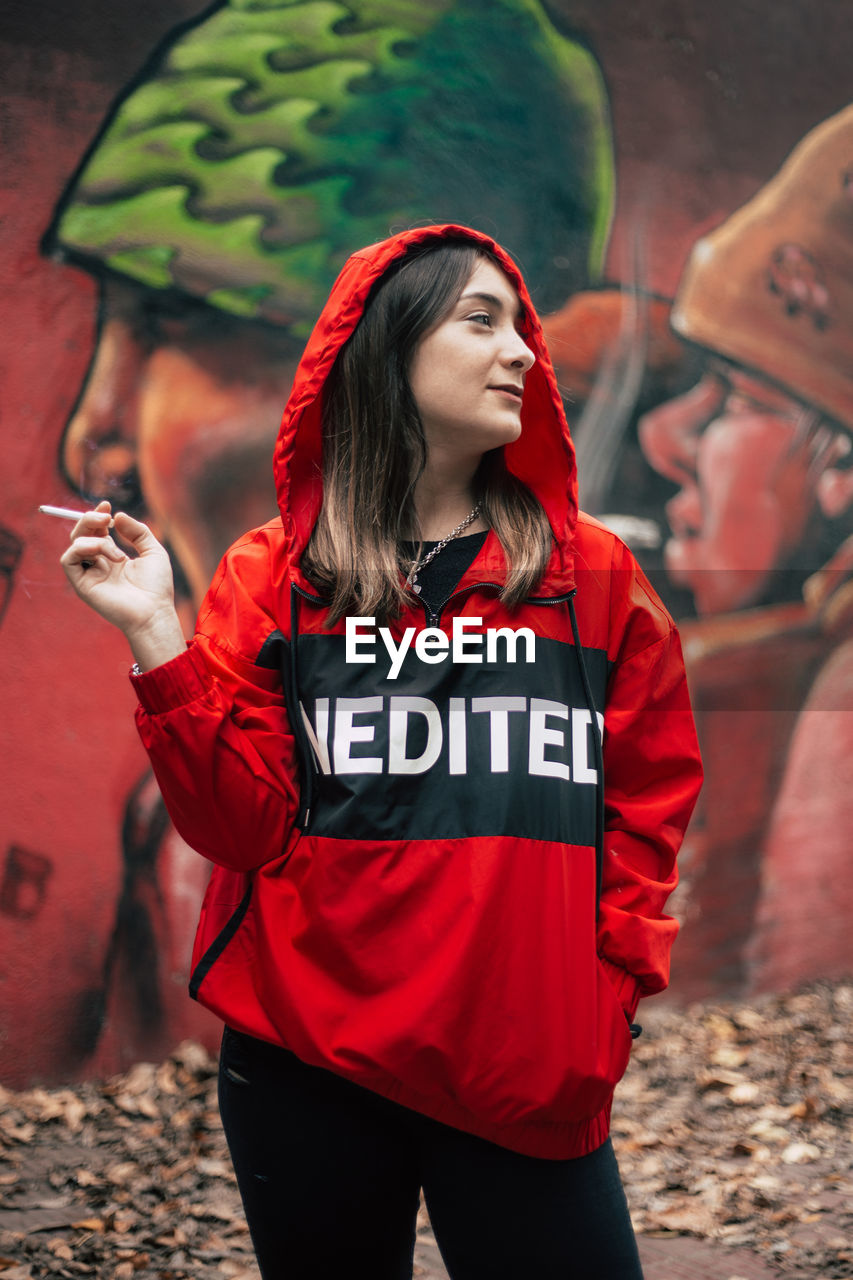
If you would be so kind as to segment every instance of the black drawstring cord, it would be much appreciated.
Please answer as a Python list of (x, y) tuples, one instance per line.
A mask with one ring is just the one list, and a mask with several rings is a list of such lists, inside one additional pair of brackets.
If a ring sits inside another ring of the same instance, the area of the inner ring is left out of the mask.
[(598, 922), (603, 879), (604, 837), (604, 769), (601, 733), (597, 711), (585, 664), (574, 605), (574, 592), (568, 597), (568, 604), (575, 649), (578, 665), (587, 705), (591, 716), (596, 774), (597, 772), (595, 846), (596, 864), (596, 922)]
[(304, 830), (307, 826), (313, 801), (314, 781), (314, 756), (306, 732), (299, 699), (297, 648), (299, 629), (299, 595), (295, 584), (291, 584), (290, 601), (290, 675), (293, 709), (293, 731), (298, 743), (302, 778), (300, 810), (296, 824)]
[[(604, 801), (604, 770), (602, 740), (602, 733), (583, 655), (574, 605), (574, 590), (568, 598), (570, 618), (577, 660), (588, 708), (594, 728), (593, 735), (595, 762), (598, 780), (596, 800), (596, 827), (595, 842), (596, 864), (596, 923), (598, 923), (603, 880), (605, 806)], [(628, 1018), (631, 1038), (636, 1039), (642, 1034), (642, 1026), (631, 1022)]]

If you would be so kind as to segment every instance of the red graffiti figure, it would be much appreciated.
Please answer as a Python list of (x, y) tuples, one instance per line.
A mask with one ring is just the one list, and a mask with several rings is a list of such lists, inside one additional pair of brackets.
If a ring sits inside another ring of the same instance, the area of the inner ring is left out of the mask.
[(640, 443), (651, 465), (679, 486), (666, 509), (671, 532), (664, 561), (674, 584), (691, 590), (699, 619), (682, 627), (708, 772), (702, 814), (694, 824), (685, 861), (691, 886), (683, 966), (692, 972), (697, 993), (711, 986), (773, 988), (852, 971), (853, 957), (849, 920), (853, 906), (853, 643), (853, 575), (851, 434), (853, 427), (853, 206), (848, 158), (853, 140), (853, 107), (809, 134), (765, 189), (694, 249), (672, 310), (675, 331), (706, 350), (706, 374), (693, 390), (660, 406), (640, 421)]

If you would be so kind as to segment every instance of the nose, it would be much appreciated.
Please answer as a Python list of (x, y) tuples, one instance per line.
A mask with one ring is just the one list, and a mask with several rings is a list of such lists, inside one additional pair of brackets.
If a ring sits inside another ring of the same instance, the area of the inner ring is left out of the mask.
[(89, 498), (107, 498), (125, 510), (139, 507), (140, 497), (136, 461), (137, 446), (136, 437), (138, 400), (144, 365), (144, 351), (127, 320), (113, 317), (105, 319), (99, 332), (97, 345), (78, 404), (67, 425), (61, 449), (63, 470), (71, 486)]
[(695, 475), (697, 455), (701, 433), (721, 406), (725, 396), (725, 385), (715, 375), (707, 374), (691, 390), (658, 406), (641, 417), (638, 426), (638, 436), (642, 451), (656, 471), (679, 484), (691, 483)]
[(520, 369), (522, 373), (526, 374), (536, 361), (536, 357), (534, 353), (529, 347), (522, 336), (513, 326), (508, 337), (504, 353), (504, 362), (511, 368)]

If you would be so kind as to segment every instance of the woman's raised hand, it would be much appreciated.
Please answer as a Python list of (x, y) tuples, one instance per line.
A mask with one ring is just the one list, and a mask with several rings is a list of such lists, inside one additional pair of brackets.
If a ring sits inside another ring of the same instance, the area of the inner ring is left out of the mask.
[[(145, 524), (122, 512), (112, 518), (110, 502), (104, 501), (78, 521), (71, 533), (71, 544), (61, 558), (61, 563), (70, 582), (79, 596), (102, 616), (122, 630), (127, 637), (139, 665), (145, 670), (169, 660), (185, 650), (184, 636), (175, 609), (173, 579), (168, 554)], [(132, 558), (108, 535), (112, 523), (119, 537), (137, 554)]]

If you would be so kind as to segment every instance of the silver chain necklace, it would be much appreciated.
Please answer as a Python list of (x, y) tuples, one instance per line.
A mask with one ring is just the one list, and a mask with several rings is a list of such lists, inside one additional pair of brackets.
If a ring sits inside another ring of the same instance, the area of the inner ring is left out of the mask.
[(411, 588), (416, 594), (420, 594), (422, 588), (417, 581), (418, 572), (432, 561), (440, 552), (480, 515), (481, 506), (478, 502), (465, 519), (458, 525), (425, 556), (418, 558), (413, 564), (406, 580), (406, 586)]

